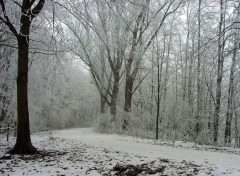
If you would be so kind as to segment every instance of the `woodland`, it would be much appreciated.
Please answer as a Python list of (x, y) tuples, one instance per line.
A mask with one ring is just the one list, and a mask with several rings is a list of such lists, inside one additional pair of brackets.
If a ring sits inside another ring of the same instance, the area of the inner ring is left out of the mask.
[(0, 0), (0, 133), (4, 133), (4, 129), (9, 124), (12, 128), (16, 123), (16, 144), (9, 152), (15, 154), (30, 154), (39, 152), (31, 142), (31, 134), (36, 132), (77, 127), (94, 127), (98, 132), (122, 134), (144, 138), (160, 140), (193, 142), (200, 144), (223, 146), (240, 147), (240, 13), (240, 2), (236, 0), (58, 0)]

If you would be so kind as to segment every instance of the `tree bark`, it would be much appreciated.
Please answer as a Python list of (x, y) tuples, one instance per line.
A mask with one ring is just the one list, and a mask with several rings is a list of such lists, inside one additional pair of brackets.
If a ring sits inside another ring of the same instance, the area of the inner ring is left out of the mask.
[(119, 85), (120, 77), (118, 69), (114, 75), (114, 83), (111, 97), (110, 110), (110, 112), (113, 118), (113, 120), (114, 122), (116, 117), (117, 111), (117, 101), (119, 89)]
[(194, 54), (194, 50), (195, 46), (194, 39), (192, 39), (192, 49), (191, 53), (192, 53), (190, 58), (188, 59), (190, 59), (189, 63), (188, 78), (189, 78), (188, 83), (188, 103), (191, 110), (192, 115), (194, 111), (193, 108), (194, 110), (193, 103), (193, 90), (194, 78), (192, 77), (193, 73), (193, 60), (195, 55)]
[(172, 23), (171, 25), (171, 29), (169, 38), (167, 50), (166, 63), (165, 76), (163, 88), (163, 118), (166, 118), (165, 112), (166, 110), (166, 106), (167, 90), (167, 85), (169, 77), (169, 69), (170, 57), (170, 53), (172, 41)]
[(151, 65), (151, 84), (150, 89), (151, 93), (150, 102), (150, 113), (153, 114), (153, 109), (154, 95), (154, 57), (153, 50), (152, 48), (152, 52)]
[(200, 120), (201, 122), (202, 106), (202, 99), (201, 82), (201, 48), (200, 50), (201, 46), (200, 42), (201, 36), (201, 4), (202, 0), (199, 0), (198, 9), (198, 48), (197, 65), (197, 104), (196, 117), (195, 115), (196, 120), (195, 133), (196, 137), (198, 136), (202, 129), (200, 128), (202, 128), (201, 125), (202, 127)]
[(217, 82), (216, 95), (216, 99), (214, 115), (213, 134), (213, 139), (214, 143), (217, 143), (218, 139), (219, 118), (219, 117), (221, 105), (222, 85), (223, 69), (224, 55), (223, 57), (224, 43), (224, 32), (223, 28), (224, 18), (224, 0), (221, 0), (220, 4), (221, 10), (219, 26), (219, 30), (218, 49), (218, 54), (217, 73)]
[[(235, 111), (235, 147), (240, 147), (240, 139), (238, 127), (238, 116), (239, 118), (237, 111)], [(233, 106), (236, 107), (235, 102), (234, 100)]]
[(106, 102), (103, 96), (101, 94), (100, 96), (100, 100), (101, 106), (100, 104), (101, 108), (101, 113), (105, 113), (105, 108)]
[(231, 68), (230, 73), (230, 78), (228, 92), (228, 99), (227, 104), (228, 102), (227, 109), (226, 119), (225, 132), (225, 144), (230, 143), (231, 141), (231, 126), (233, 114), (234, 109), (233, 108), (234, 90), (234, 74), (236, 61), (237, 43), (236, 38), (235, 36), (234, 47), (234, 51), (233, 55)]
[(14, 147), (10, 152), (11, 153), (22, 154), (37, 153), (37, 149), (32, 145), (30, 137), (29, 113), (28, 106), (28, 65), (29, 57), (28, 59), (29, 47), (29, 41), (30, 25), (31, 23), (29, 18), (24, 16), (23, 15), (21, 19), (22, 25), (18, 39), (18, 66), (17, 87), (17, 110), (18, 116), (17, 135), (17, 139), (16, 143)]
[(158, 140), (159, 136), (158, 132), (159, 130), (159, 122), (160, 106), (160, 69), (159, 58), (156, 59), (158, 59), (157, 72), (158, 76), (157, 74), (157, 109), (156, 124), (156, 140)]
[(28, 64), (29, 60), (28, 56), (29, 52), (29, 38), (31, 23), (34, 17), (38, 15), (44, 6), (45, 0), (40, 0), (34, 8), (32, 8), (34, 1), (24, 0), (22, 2), (20, 24), (21, 24), (19, 34), (13, 25), (10, 21), (6, 13), (4, 1), (0, 1), (5, 20), (4, 19), (4, 23), (9, 27), (10, 31), (14, 34), (17, 39), (18, 45), (18, 65), (17, 88), (17, 111), (18, 115), (17, 134), (17, 138), (16, 143), (12, 150), (9, 151), (9, 153), (14, 154), (33, 154), (38, 153), (38, 150), (32, 145), (30, 135), (29, 113), (28, 106)]
[(129, 112), (131, 111), (132, 103), (132, 94), (133, 84), (133, 80), (131, 76), (127, 76), (126, 78), (125, 93), (125, 100), (124, 111)]

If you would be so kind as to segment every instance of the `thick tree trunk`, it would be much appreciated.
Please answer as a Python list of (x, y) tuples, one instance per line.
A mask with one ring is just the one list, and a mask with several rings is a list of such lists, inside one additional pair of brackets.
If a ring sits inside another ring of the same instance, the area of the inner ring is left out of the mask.
[(22, 0), (22, 4), (20, 5), (21, 9), (20, 28), (19, 33), (17, 30), (8, 18), (4, 1), (1, 1), (1, 5), (4, 16), (3, 23), (7, 25), (9, 29), (15, 36), (17, 40), (18, 44), (18, 65), (17, 88), (17, 111), (18, 115), (17, 136), (17, 140), (15, 145), (13, 149), (9, 151), (9, 153), (16, 154), (33, 154), (38, 152), (36, 148), (32, 145), (30, 137), (29, 113), (28, 108), (28, 65), (29, 57), (28, 59), (29, 49), (29, 38), (31, 23), (33, 19), (40, 13), (45, 3), (45, 0), (39, 0), (35, 7), (32, 7), (35, 1), (26, 0)]
[(120, 80), (119, 71), (115, 71), (118, 72), (114, 74), (114, 83), (112, 93), (110, 107), (110, 112), (112, 116), (113, 119), (111, 120), (115, 121), (116, 116), (117, 112), (117, 101), (119, 89), (119, 82)]
[(34, 154), (38, 152), (36, 148), (32, 145), (30, 137), (29, 113), (28, 106), (28, 65), (29, 57), (28, 59), (29, 49), (29, 35), (31, 22), (29, 17), (24, 15), (22, 15), (21, 20), (22, 25), (20, 31), (18, 39), (18, 66), (17, 87), (17, 111), (18, 115), (17, 134), (17, 139), (16, 143), (14, 147), (10, 152), (10, 153), (15, 154)]
[(213, 132), (213, 137), (214, 143), (216, 143), (218, 139), (218, 135), (219, 121), (220, 106), (221, 104), (221, 86), (220, 88), (221, 84), (222, 78), (221, 76), (218, 76), (217, 82), (216, 101), (214, 116), (213, 129), (214, 127)]
[(106, 102), (103, 96), (104, 95), (100, 95), (100, 101), (101, 105), (100, 103), (101, 110), (100, 108), (101, 113), (105, 113), (105, 108)]
[(133, 82), (133, 78), (132, 80), (131, 76), (127, 76), (126, 80), (125, 91), (125, 100), (124, 111), (129, 112), (131, 111), (132, 101), (132, 96)]

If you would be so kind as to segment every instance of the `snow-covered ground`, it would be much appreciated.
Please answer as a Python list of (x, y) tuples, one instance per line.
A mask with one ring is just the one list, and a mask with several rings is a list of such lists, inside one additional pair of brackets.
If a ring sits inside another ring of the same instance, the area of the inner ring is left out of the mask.
[[(184, 145), (183, 143), (173, 146), (165, 145), (158, 141), (142, 139), (132, 137), (108, 134), (101, 134), (97, 133), (91, 128), (80, 128), (76, 129), (72, 129), (41, 133), (32, 135), (32, 140), (35, 146), (42, 151), (46, 151), (49, 153), (45, 156), (41, 155), (33, 156), (12, 156), (11, 159), (0, 159), (0, 175), (94, 175), (122, 175), (117, 172), (112, 170), (116, 164), (124, 165), (128, 164), (139, 165), (143, 163), (152, 168), (164, 168), (164, 170), (154, 175), (227, 175), (240, 176), (240, 156), (238, 150), (229, 148), (228, 150), (204, 151), (207, 147), (197, 147), (198, 150), (187, 147), (178, 147)], [(0, 136), (0, 158), (14, 143), (13, 139), (7, 143), (5, 139)], [(210, 146), (208, 150), (213, 150)], [(229, 151), (234, 151), (234, 153), (229, 153)], [(148, 175), (143, 172), (142, 175)]]

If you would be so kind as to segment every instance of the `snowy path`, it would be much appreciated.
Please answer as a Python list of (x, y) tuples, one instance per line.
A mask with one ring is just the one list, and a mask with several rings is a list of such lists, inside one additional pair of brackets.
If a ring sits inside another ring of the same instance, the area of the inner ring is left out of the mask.
[[(130, 175), (132, 176), (132, 170), (128, 170), (123, 172), (115, 169), (115, 165), (123, 167), (131, 165), (135, 167), (142, 168), (148, 167), (152, 172), (155, 169), (161, 169), (153, 176), (196, 176), (240, 176), (240, 155), (191, 149), (187, 148), (180, 148), (157, 144), (154, 140), (141, 139), (132, 137), (109, 134), (103, 134), (95, 133), (93, 129), (89, 128), (81, 128), (77, 129), (72, 129), (37, 133), (32, 135), (32, 144), (46, 155), (17, 155), (11, 156), (3, 155), (15, 144), (15, 138), (11, 137), (8, 143), (4, 137), (0, 135), (0, 176), (18, 176), (22, 175), (37, 176), (69, 175), (76, 176), (103, 176), (130, 176), (125, 172), (129, 171)], [(140, 175), (148, 175), (144, 170)]]
[(53, 136), (67, 139), (71, 139), (79, 141), (82, 143), (96, 147), (102, 147), (110, 150), (124, 152), (131, 154), (148, 157), (149, 159), (166, 158), (178, 161), (186, 160), (188, 162), (193, 162), (197, 164), (202, 164), (210, 166), (216, 168), (221, 171), (228, 170), (233, 170), (239, 174), (235, 174), (240, 176), (240, 155), (223, 153), (207, 151), (203, 151), (191, 149), (183, 148), (179, 148), (168, 146), (155, 145), (151, 144), (144, 143), (144, 139), (142, 140), (143, 142), (133, 142), (132, 137), (113, 135), (95, 133), (92, 128), (81, 128), (77, 129), (72, 129), (57, 131), (53, 132)]

